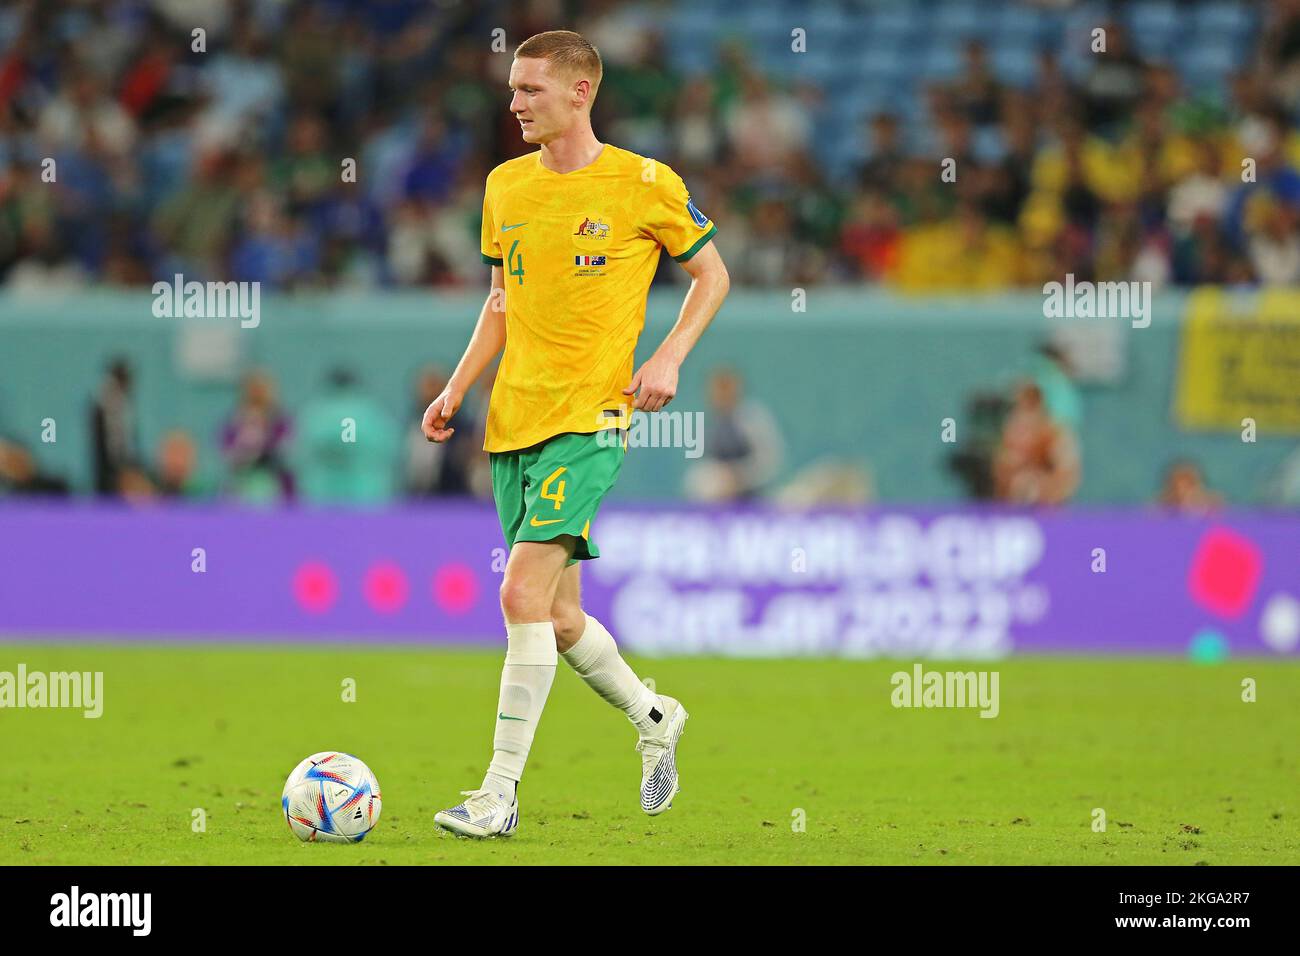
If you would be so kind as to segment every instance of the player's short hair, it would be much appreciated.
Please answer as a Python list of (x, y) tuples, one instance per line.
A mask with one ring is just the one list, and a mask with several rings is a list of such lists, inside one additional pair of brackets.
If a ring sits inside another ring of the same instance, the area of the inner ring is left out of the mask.
[(517, 47), (514, 54), (515, 58), (534, 58), (549, 61), (553, 71), (579, 78), (585, 78), (591, 80), (593, 100), (603, 74), (603, 64), (597, 49), (578, 33), (564, 30), (555, 30), (537, 34), (527, 39)]

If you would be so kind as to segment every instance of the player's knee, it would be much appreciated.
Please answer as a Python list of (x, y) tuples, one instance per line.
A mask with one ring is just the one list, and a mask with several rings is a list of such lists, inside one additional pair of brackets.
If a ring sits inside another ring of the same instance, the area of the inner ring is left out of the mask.
[(556, 637), (557, 650), (561, 652), (566, 651), (579, 641), (584, 631), (586, 623), (586, 617), (581, 607), (575, 604), (564, 603), (553, 606), (551, 614)]
[(547, 612), (536, 591), (527, 581), (517, 580), (507, 575), (500, 588), (500, 603), (506, 621), (510, 623), (528, 623), (546, 619)]

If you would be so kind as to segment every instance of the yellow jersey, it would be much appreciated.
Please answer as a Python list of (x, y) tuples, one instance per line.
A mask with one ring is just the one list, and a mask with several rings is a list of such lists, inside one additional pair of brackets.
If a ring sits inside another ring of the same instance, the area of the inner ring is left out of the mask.
[(647, 293), (664, 247), (679, 263), (691, 259), (714, 235), (717, 227), (693, 205), (682, 179), (664, 164), (605, 143), (595, 162), (565, 175), (543, 167), (539, 151), (499, 164), (487, 177), (483, 209), (481, 251), (484, 262), (504, 267), (506, 336), (504, 351), (490, 397), (484, 449), (493, 453), (528, 448), (565, 432), (592, 433), (609, 427), (627, 427), (632, 398), (621, 393), (631, 383), (635, 346), (644, 324)]

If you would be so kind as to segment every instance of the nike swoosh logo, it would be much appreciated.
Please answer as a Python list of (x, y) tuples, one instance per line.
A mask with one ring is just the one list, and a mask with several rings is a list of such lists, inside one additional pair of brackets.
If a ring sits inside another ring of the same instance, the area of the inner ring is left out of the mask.
[(537, 516), (533, 516), (530, 523), (534, 527), (538, 527), (563, 521), (565, 519), (559, 519), (539, 520)]
[(509, 231), (509, 230), (527, 225), (527, 222), (508, 225), (503, 225), (501, 232)]
[(515, 717), (506, 715), (503, 713), (499, 712), (498, 718), (502, 720), (510, 720), (525, 721), (526, 723), (526, 718)]

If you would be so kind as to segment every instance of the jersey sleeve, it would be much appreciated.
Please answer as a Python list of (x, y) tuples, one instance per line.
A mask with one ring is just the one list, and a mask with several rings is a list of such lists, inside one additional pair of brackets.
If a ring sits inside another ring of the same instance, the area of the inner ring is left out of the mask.
[(681, 177), (669, 167), (661, 163), (656, 163), (657, 174), (651, 188), (650, 205), (646, 212), (646, 226), (648, 231), (669, 253), (679, 263), (690, 259), (713, 237), (717, 230), (713, 222), (695, 207)]
[(493, 191), (490, 179), (485, 188), (482, 214), (481, 237), (481, 257), (484, 263), (497, 266), (503, 265), (503, 260), (495, 216), (492, 210)]

